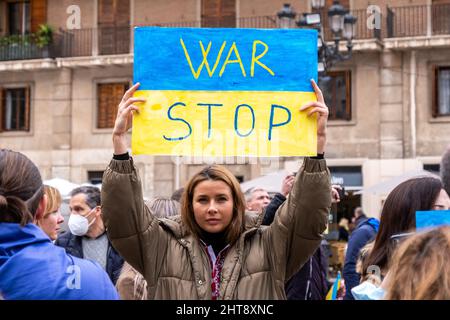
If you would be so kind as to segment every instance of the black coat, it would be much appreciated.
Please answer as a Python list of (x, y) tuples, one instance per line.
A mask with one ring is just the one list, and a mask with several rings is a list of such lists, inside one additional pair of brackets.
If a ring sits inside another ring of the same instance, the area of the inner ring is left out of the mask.
[[(299, 271), (286, 282), (285, 287), (286, 296), (288, 300), (325, 300), (329, 286), (327, 279), (327, 257), (326, 257), (323, 249), (319, 247), (312, 256)], [(270, 225), (273, 221), (277, 210), (286, 199), (282, 194), (276, 194), (265, 210), (263, 221), (262, 225)]]
[(346, 293), (344, 300), (354, 300), (353, 296), (351, 292), (351, 289), (360, 284), (360, 274), (356, 270), (356, 266), (360, 251), (366, 244), (375, 238), (378, 229), (376, 221), (373, 218), (369, 219), (365, 216), (360, 216), (356, 222), (356, 226), (349, 239), (347, 247), (345, 261), (343, 271), (343, 276), (345, 281)]
[[(66, 232), (58, 236), (57, 240), (55, 241), (55, 245), (65, 248), (67, 253), (76, 257), (83, 258), (82, 241), (83, 237), (74, 235), (70, 232)], [(106, 265), (106, 271), (114, 285), (119, 277), (124, 261), (123, 259), (112, 246), (108, 238), (107, 260)]]

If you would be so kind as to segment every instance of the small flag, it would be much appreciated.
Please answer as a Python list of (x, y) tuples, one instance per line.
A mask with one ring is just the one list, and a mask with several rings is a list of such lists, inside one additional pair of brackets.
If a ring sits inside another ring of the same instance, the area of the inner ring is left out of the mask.
[(337, 276), (337, 277), (334, 283), (330, 289), (326, 297), (326, 300), (337, 300), (337, 294), (340, 288), (341, 284), (341, 274), (339, 270)]

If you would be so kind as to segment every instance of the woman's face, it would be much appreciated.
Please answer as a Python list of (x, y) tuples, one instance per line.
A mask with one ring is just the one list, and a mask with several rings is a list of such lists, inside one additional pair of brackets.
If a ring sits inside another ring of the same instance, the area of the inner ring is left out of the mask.
[(449, 196), (444, 189), (441, 189), (441, 190), (437, 198), (433, 204), (432, 209), (433, 210), (450, 210), (450, 198)]
[(206, 180), (201, 182), (195, 187), (193, 197), (193, 208), (195, 220), (202, 230), (211, 233), (216, 233), (224, 231), (231, 222), (233, 215), (233, 199), (230, 187), (223, 181)]
[(38, 221), (38, 224), (41, 229), (48, 235), (51, 240), (56, 240), (58, 233), (60, 229), (60, 224), (65, 221), (64, 220), (58, 208), (58, 209), (45, 215), (42, 219)]

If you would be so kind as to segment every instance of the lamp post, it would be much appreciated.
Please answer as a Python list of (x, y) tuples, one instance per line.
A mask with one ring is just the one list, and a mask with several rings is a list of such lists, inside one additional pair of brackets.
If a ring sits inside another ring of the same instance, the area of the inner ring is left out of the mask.
[[(325, 41), (323, 25), (321, 19), (322, 13), (325, 8), (325, 0), (311, 0), (311, 5), (314, 13), (303, 13), (299, 15), (299, 19), (295, 21), (297, 15), (289, 3), (285, 3), (282, 9), (277, 14), (280, 28), (292, 28), (296, 25), (302, 28), (314, 28), (318, 30), (318, 67), (319, 75), (322, 75), (337, 62), (350, 59), (352, 54), (352, 50), (353, 46), (352, 42), (354, 34), (354, 27), (357, 19), (352, 15), (341, 5), (338, 0), (334, 0), (332, 5), (327, 12), (329, 24), (333, 37), (334, 43), (328, 43)], [(339, 44), (341, 40), (346, 40), (347, 52), (344, 53), (339, 50)]]
[(282, 9), (277, 13), (278, 21), (278, 27), (284, 29), (293, 28), (295, 25), (295, 20), (296, 14), (295, 12), (289, 3), (285, 3)]

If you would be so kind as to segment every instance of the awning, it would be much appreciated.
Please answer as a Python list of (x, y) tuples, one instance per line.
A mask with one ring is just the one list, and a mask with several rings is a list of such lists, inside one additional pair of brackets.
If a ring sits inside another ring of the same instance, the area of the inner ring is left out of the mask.
[(368, 194), (388, 194), (397, 186), (401, 183), (412, 178), (421, 177), (433, 177), (440, 178), (431, 172), (420, 169), (421, 170), (417, 170), (409, 171), (401, 175), (393, 177), (387, 180), (371, 186), (363, 189), (354, 194), (363, 194), (361, 193)]

